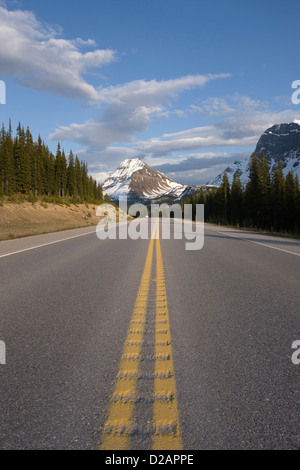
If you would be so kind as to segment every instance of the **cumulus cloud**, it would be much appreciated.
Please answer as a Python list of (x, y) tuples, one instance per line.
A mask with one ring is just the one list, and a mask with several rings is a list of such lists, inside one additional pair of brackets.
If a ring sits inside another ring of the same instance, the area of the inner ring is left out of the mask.
[(192, 151), (198, 149), (226, 146), (247, 146), (254, 145), (257, 140), (255, 135), (243, 136), (234, 137), (229, 135), (231, 127), (222, 129), (224, 123), (222, 122), (206, 126), (198, 127), (172, 134), (167, 134), (157, 138), (153, 138), (146, 141), (140, 141), (136, 143), (136, 147), (139, 151), (159, 157), (178, 151)]
[(92, 149), (96, 148), (101, 150), (117, 142), (131, 142), (135, 133), (145, 131), (148, 127), (151, 121), (151, 117), (160, 113), (163, 107), (158, 106), (139, 106), (135, 108), (130, 106), (115, 105), (111, 105), (104, 110), (99, 120), (87, 121), (81, 124), (73, 123), (68, 126), (62, 126), (56, 129), (54, 133), (50, 135), (50, 139), (55, 140), (71, 140), (88, 146)]
[(98, 68), (115, 60), (116, 52), (109, 49), (102, 50), (98, 49), (82, 52), (83, 48), (95, 47), (94, 41), (90, 39), (86, 40), (79, 38), (72, 40), (67, 40), (60, 37), (62, 33), (60, 29), (51, 27), (38, 21), (33, 12), (20, 10), (9, 11), (5, 6), (0, 6), (0, 50), (1, 74), (16, 78), (26, 87), (52, 93), (69, 98), (82, 98), (93, 101), (98, 99), (98, 91), (82, 77), (91, 69)]
[(146, 106), (153, 105), (153, 102), (160, 103), (172, 98), (174, 99), (180, 92), (204, 85), (212, 80), (230, 77), (230, 74), (214, 74), (198, 75), (189, 75), (175, 79), (173, 79), (158, 81), (153, 79), (149, 81), (143, 80), (136, 80), (122, 85), (110, 86), (105, 88), (99, 89), (99, 101), (112, 104), (130, 104), (135, 107), (141, 105)]
[(252, 111), (265, 109), (267, 106), (267, 104), (259, 100), (255, 100), (247, 96), (236, 93), (233, 96), (225, 98), (223, 97), (211, 97), (203, 101), (198, 104), (191, 104), (191, 112), (207, 116), (228, 116), (240, 113), (242, 111)]
[(193, 185), (205, 184), (214, 177), (226, 169), (231, 164), (238, 160), (243, 160), (249, 156), (249, 152), (229, 154), (225, 152), (205, 152), (197, 155), (198, 156), (193, 156), (182, 159), (178, 162), (172, 162), (168, 161), (161, 164), (161, 160), (158, 159), (159, 163), (155, 165), (155, 158), (153, 161), (153, 167), (158, 170), (166, 174), (175, 180), (185, 184), (195, 184)]
[(68, 126), (62, 126), (58, 128), (49, 137), (54, 140), (72, 140), (88, 146), (92, 149), (96, 147), (101, 150), (118, 142), (132, 142), (137, 132), (144, 132), (149, 126), (153, 117), (164, 116), (166, 112), (166, 107), (181, 93), (192, 88), (204, 86), (207, 82), (220, 78), (227, 78), (229, 74), (219, 74), (217, 75), (191, 75), (174, 79), (158, 81), (154, 80), (138, 80), (119, 85), (98, 89), (98, 102), (102, 103), (104, 107), (98, 120), (90, 121), (81, 124), (73, 123)]
[[(167, 80), (137, 80), (113, 86), (95, 87), (84, 78), (87, 74), (116, 60), (117, 52), (110, 49), (98, 49), (94, 39), (75, 38), (71, 40), (64, 39), (62, 30), (58, 27), (52, 27), (38, 20), (33, 12), (18, 9), (13, 11), (8, 9), (4, 1), (0, 0), (0, 58), (2, 75), (14, 78), (25, 87), (51, 93), (68, 98), (81, 98), (100, 106), (98, 119), (58, 127), (49, 137), (56, 141), (70, 141), (78, 143), (82, 150), (77, 153), (88, 162), (92, 174), (102, 181), (109, 170), (125, 158), (138, 157), (144, 158), (148, 163), (178, 180), (185, 182), (198, 180), (204, 182), (210, 179), (210, 172), (219, 173), (237, 158), (233, 150), (254, 149), (258, 139), (264, 130), (276, 123), (289, 122), (299, 119), (299, 113), (288, 109), (277, 113), (270, 111), (266, 103), (237, 93), (232, 96), (208, 98), (197, 102), (184, 109), (173, 109), (173, 102), (186, 91), (201, 87), (214, 80), (229, 78), (230, 74), (187, 75)], [(181, 131), (157, 136), (147, 140), (137, 140), (137, 134), (146, 132), (155, 118), (170, 118), (209, 117), (206, 124)]]
[[(266, 129), (277, 123), (295, 121), (300, 115), (293, 110), (286, 110), (275, 113), (267, 109), (263, 104), (261, 109), (256, 101), (242, 97), (238, 100), (240, 108), (236, 107), (231, 111), (227, 108), (228, 113), (219, 115), (219, 119), (209, 124), (166, 134), (146, 140), (138, 140), (134, 139), (136, 133), (146, 130), (154, 116), (163, 116), (167, 111), (165, 103), (178, 92), (178, 84), (170, 80), (168, 84), (152, 81), (150, 86), (148, 82), (144, 82), (144, 96), (140, 80), (136, 99), (130, 100), (131, 91), (135, 89), (129, 84), (109, 88), (110, 92), (102, 90), (102, 96), (106, 96), (107, 103), (99, 120), (58, 128), (51, 137), (56, 140), (74, 140), (85, 146), (84, 158), (89, 161), (93, 176), (103, 181), (109, 170), (115, 168), (116, 164), (127, 158), (142, 158), (149, 164), (176, 180), (188, 184), (205, 183), (236, 160), (249, 156), (254, 149), (259, 138)], [(187, 79), (186, 86), (190, 86), (191, 81)], [(225, 109), (226, 102), (222, 101), (222, 108)], [(181, 88), (185, 80), (180, 79)], [(238, 154), (242, 149), (246, 151)], [(164, 88), (165, 94), (161, 93)]]
[(287, 110), (275, 113), (255, 111), (251, 112), (240, 112), (216, 122), (207, 126), (198, 127), (170, 134), (165, 134), (160, 137), (150, 139), (143, 141), (136, 142), (135, 147), (137, 151), (149, 154), (153, 157), (160, 157), (163, 155), (169, 155), (178, 151), (192, 151), (198, 149), (221, 147), (243, 147), (254, 148), (261, 134), (268, 128), (277, 123), (287, 122), (291, 122), (298, 118), (298, 113), (292, 110)]
[[(202, 86), (210, 80), (227, 77), (226, 73), (218, 75), (201, 75), (181, 77), (177, 79), (161, 81), (152, 80), (148, 81), (140, 80), (115, 86), (99, 89), (99, 99), (103, 104), (104, 108), (98, 119), (80, 124), (73, 123), (68, 126), (60, 126), (50, 137), (54, 140), (64, 140), (75, 141), (85, 146), (89, 161), (93, 161), (93, 157), (111, 166), (125, 158), (140, 156), (146, 157), (150, 162), (159, 159), (166, 162), (168, 158), (180, 157), (185, 153), (190, 155), (198, 151), (211, 151), (216, 148), (228, 147), (243, 147), (254, 150), (258, 139), (265, 129), (279, 122), (291, 122), (299, 116), (294, 110), (288, 110), (275, 113), (267, 110), (265, 104), (242, 95), (236, 95), (230, 100), (212, 98), (205, 101), (208, 114), (218, 112), (220, 119), (210, 124), (196, 127), (178, 132), (166, 134), (146, 140), (136, 140), (135, 135), (148, 129), (154, 117), (165, 116), (169, 111), (168, 107), (179, 93), (196, 86)], [(114, 152), (108, 151), (112, 145)], [(130, 148), (121, 146), (130, 144)]]

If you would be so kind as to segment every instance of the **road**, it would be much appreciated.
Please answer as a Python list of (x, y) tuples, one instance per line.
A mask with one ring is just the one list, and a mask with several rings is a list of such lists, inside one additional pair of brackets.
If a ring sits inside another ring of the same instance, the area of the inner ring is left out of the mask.
[(0, 243), (0, 297), (1, 301), (0, 338), (6, 344), (6, 365), (0, 365), (1, 392), (0, 397), (0, 449), (7, 449), (185, 449), (300, 449), (299, 415), (300, 411), (299, 376), (300, 366), (292, 363), (292, 343), (300, 338), (299, 306), (300, 302), (300, 242), (206, 224), (204, 248), (198, 251), (185, 251), (185, 240), (98, 240), (93, 228), (40, 236)]

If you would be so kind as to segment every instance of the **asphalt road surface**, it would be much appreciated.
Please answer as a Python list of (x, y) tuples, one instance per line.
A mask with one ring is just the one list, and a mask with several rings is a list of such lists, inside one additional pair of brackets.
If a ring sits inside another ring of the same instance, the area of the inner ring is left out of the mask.
[(206, 225), (204, 248), (198, 251), (185, 251), (185, 240), (156, 240), (154, 232), (152, 240), (98, 240), (94, 228), (52, 234), (0, 243), (0, 339), (6, 347), (6, 364), (0, 365), (0, 449), (186, 449), (300, 449), (300, 405), (299, 380), (300, 366), (292, 363), (292, 343), (300, 338), (300, 241)]

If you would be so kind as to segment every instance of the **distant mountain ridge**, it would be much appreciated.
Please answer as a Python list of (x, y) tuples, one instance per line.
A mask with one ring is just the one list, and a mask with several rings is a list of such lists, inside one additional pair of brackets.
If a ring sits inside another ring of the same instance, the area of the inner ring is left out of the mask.
[[(147, 203), (152, 202), (170, 202), (183, 199), (198, 192), (201, 187), (210, 186), (220, 186), (222, 182), (223, 176), (226, 170), (230, 185), (232, 183), (234, 174), (237, 173), (240, 177), (242, 184), (246, 185), (249, 180), (249, 172), (251, 156), (245, 160), (235, 162), (224, 171), (205, 185), (193, 186), (184, 185), (176, 182), (164, 174), (152, 168), (143, 161), (138, 158), (124, 160), (118, 167), (104, 182), (102, 186), (104, 195), (109, 195), (112, 201), (118, 201), (120, 197), (126, 196), (130, 203), (139, 202)], [(281, 159), (283, 166), (283, 172), (285, 177), (290, 170), (300, 178), (300, 124), (293, 122), (288, 124), (276, 124), (265, 131), (259, 139), (254, 152), (259, 155), (263, 150), (267, 159), (271, 172)]]
[(172, 200), (181, 199), (199, 191), (199, 187), (195, 186), (190, 186), (177, 183), (162, 173), (154, 169), (138, 158), (124, 160), (118, 167), (117, 170), (108, 177), (104, 182), (102, 186), (103, 194), (110, 196), (112, 201), (117, 201), (121, 197), (127, 196), (129, 202), (140, 202), (168, 200)]
[[(268, 129), (263, 133), (258, 142), (254, 151), (258, 157), (262, 150), (264, 152), (270, 168), (272, 172), (274, 166), (278, 164), (280, 160), (282, 160), (284, 177), (290, 171), (291, 171), (300, 178), (300, 125), (294, 122), (291, 123), (277, 124)], [(242, 184), (247, 184), (249, 177), (249, 172), (251, 157), (250, 155), (249, 158), (245, 160), (235, 162), (225, 170), (227, 174), (230, 183), (232, 183), (234, 174), (237, 173), (240, 177)], [(208, 184), (218, 186), (222, 183), (224, 171), (215, 178), (211, 180)]]

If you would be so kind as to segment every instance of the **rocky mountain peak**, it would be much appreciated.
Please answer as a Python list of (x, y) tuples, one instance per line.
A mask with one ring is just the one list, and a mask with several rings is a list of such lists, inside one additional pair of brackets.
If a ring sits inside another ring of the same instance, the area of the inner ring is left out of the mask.
[(139, 158), (125, 160), (120, 164), (115, 172), (103, 182), (103, 194), (109, 195), (111, 199), (117, 201), (119, 197), (126, 196), (130, 202), (142, 202), (157, 200), (165, 198), (172, 200), (180, 198), (188, 195), (199, 190), (199, 188), (185, 185), (177, 183), (162, 173), (152, 168)]
[(294, 157), (300, 157), (300, 125), (294, 122), (291, 123), (277, 124), (265, 131), (260, 138), (255, 149), (255, 152), (258, 156), (263, 150), (269, 163), (272, 158), (277, 162), (281, 159), (284, 160), (286, 156), (290, 156), (292, 152)]
[[(295, 122), (289, 123), (277, 124), (269, 128), (263, 133), (258, 142), (254, 151), (257, 156), (263, 151), (267, 159), (271, 172), (275, 164), (276, 166), (281, 159), (282, 162), (284, 175), (291, 171), (300, 177), (300, 125)], [(246, 184), (249, 179), (249, 171), (251, 156), (249, 154), (249, 158), (245, 160), (236, 162), (226, 169), (230, 184), (232, 182), (234, 174), (237, 173), (240, 177), (242, 184)], [(224, 172), (223, 172), (207, 184), (218, 186), (222, 183)]]

